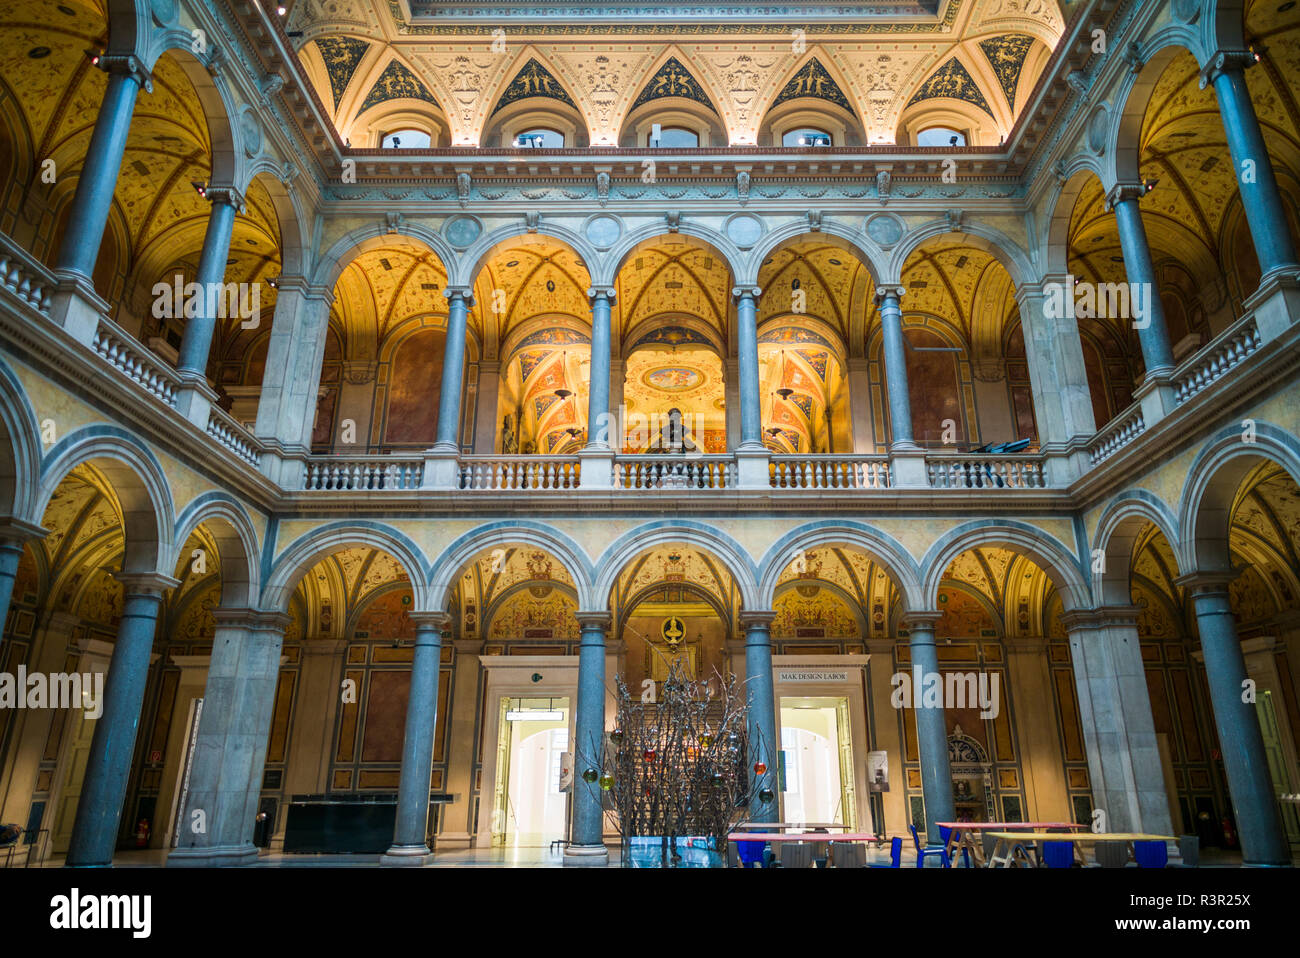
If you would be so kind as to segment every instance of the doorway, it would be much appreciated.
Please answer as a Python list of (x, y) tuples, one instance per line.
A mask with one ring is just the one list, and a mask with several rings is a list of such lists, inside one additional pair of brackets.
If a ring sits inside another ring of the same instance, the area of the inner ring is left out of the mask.
[(496, 801), (492, 831), (493, 844), (514, 847), (546, 846), (565, 837), (570, 784), (562, 780), (569, 746), (569, 698), (527, 698), (506, 696), (499, 700), (499, 730)]
[(846, 696), (824, 696), (820, 697), (783, 697), (780, 702), (781, 740), (784, 765), (784, 818), (791, 822), (845, 825), (851, 831), (856, 829), (856, 795), (849, 701)]

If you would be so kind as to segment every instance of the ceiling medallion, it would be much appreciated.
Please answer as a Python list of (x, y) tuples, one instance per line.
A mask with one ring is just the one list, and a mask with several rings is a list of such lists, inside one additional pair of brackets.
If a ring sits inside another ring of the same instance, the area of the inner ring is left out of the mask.
[(652, 389), (667, 392), (685, 392), (699, 387), (706, 381), (703, 373), (694, 368), (682, 366), (663, 366), (648, 370), (642, 377), (642, 382)]

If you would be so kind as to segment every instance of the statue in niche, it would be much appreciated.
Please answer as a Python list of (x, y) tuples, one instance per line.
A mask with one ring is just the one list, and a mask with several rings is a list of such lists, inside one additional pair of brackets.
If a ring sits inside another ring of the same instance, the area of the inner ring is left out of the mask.
[(502, 454), (516, 454), (518, 451), (518, 438), (513, 423), (513, 417), (508, 413), (503, 419), (501, 437), (501, 446)]

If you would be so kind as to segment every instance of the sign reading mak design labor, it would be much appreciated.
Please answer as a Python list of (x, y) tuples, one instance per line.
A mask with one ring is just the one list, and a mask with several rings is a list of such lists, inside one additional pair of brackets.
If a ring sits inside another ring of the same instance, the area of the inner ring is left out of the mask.
[(784, 683), (815, 682), (844, 682), (849, 680), (849, 674), (847, 670), (838, 668), (801, 667), (803, 668), (782, 668), (777, 670), (777, 681)]

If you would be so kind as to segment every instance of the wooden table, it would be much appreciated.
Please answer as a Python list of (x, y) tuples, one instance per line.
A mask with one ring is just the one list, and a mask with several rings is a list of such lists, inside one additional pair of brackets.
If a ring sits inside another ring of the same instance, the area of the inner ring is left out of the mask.
[(984, 844), (975, 840), (974, 832), (1008, 831), (1020, 828), (1031, 831), (1056, 829), (1081, 830), (1088, 827), (1077, 823), (1063, 822), (936, 822), (937, 826), (951, 829), (945, 849), (949, 861), (956, 861), (954, 855), (963, 848), (967, 849), (974, 864), (978, 866), (985, 864)]
[[(1030, 832), (998, 831), (987, 833), (999, 841), (990, 857), (988, 867), (992, 868), (1001, 863), (1011, 868), (1014, 851), (1012, 844), (1035, 843), (1047, 841), (1067, 841), (1072, 843), (1076, 860), (1086, 865), (1080, 846), (1106, 841), (1123, 842), (1127, 845), (1130, 857), (1135, 857), (1133, 843), (1139, 841), (1177, 841), (1174, 836), (1134, 833), (1099, 833), (1089, 832), (1066, 834), (1046, 832)], [(1006, 848), (1006, 854), (998, 855), (999, 850)]]

